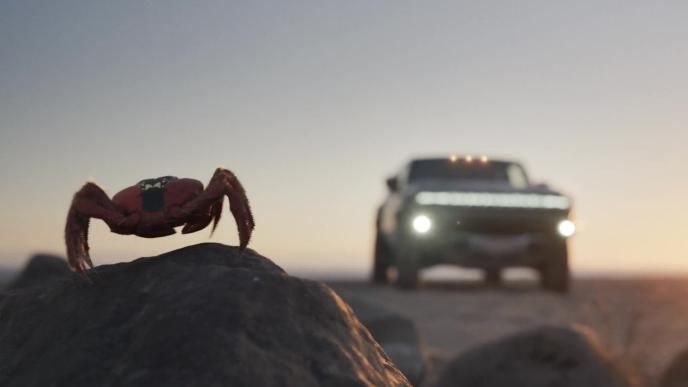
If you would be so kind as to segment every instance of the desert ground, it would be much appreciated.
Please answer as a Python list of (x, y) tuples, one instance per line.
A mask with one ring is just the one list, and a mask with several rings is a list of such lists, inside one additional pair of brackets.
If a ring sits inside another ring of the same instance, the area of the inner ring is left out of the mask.
[(582, 324), (595, 330), (603, 346), (613, 358), (643, 386), (656, 386), (658, 377), (677, 353), (688, 348), (688, 278), (614, 279), (575, 279), (570, 294), (563, 296), (541, 291), (534, 280), (507, 281), (502, 287), (490, 288), (475, 280), (426, 280), (418, 291), (400, 291), (391, 286), (373, 286), (364, 281), (327, 281), (344, 298), (354, 296), (378, 303), (388, 309), (414, 320), (428, 354), (430, 367), (425, 385), (430, 385), (445, 362), (465, 350), (508, 334), (546, 324)]

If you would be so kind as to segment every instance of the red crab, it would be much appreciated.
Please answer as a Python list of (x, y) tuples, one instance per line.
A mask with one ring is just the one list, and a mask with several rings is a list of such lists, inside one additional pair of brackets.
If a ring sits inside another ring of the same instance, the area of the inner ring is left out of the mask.
[(106, 222), (112, 232), (125, 235), (133, 234), (141, 237), (152, 238), (166, 236), (176, 233), (174, 228), (183, 225), (182, 234), (195, 232), (205, 228), (213, 221), (213, 232), (221, 217), (224, 194), (228, 197), (231, 211), (236, 221), (239, 237), (241, 250), (245, 249), (249, 241), (254, 225), (253, 217), (244, 189), (234, 174), (228, 170), (218, 167), (205, 189), (199, 180), (169, 176), (144, 180), (117, 193), (111, 200), (99, 186), (91, 182), (85, 184), (74, 196), (67, 218), (65, 233), (68, 261), (71, 268), (76, 272), (84, 273), (87, 265), (93, 269), (93, 264), (89, 255), (88, 230), (90, 218), (98, 218)]

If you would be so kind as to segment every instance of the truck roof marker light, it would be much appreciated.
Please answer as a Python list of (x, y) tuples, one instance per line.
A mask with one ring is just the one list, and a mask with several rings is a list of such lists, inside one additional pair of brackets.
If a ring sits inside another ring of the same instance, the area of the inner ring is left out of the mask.
[(486, 164), (489, 160), (487, 156), (483, 155), (482, 157), (481, 155), (480, 161), (484, 164)]
[(458, 156), (453, 154), (453, 155), (450, 156), (449, 159), (452, 163), (457, 161), (458, 160)]
[(465, 157), (465, 161), (469, 163), (471, 163), (473, 161), (473, 157), (472, 155), (468, 155)]

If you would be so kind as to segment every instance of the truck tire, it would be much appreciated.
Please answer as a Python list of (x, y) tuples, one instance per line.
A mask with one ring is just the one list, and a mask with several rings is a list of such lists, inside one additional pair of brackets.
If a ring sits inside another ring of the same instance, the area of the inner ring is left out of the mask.
[(540, 278), (543, 289), (563, 294), (569, 292), (570, 278), (567, 247), (565, 241), (557, 241), (548, 248), (544, 263), (540, 269)]
[(389, 280), (388, 269), (392, 261), (392, 258), (389, 249), (384, 241), (380, 236), (378, 232), (376, 235), (373, 258), (373, 263), (371, 281), (374, 284), (388, 284)]
[(397, 275), (396, 284), (398, 288), (406, 290), (412, 290), (417, 288), (419, 283), (419, 265), (417, 261), (417, 257), (411, 251), (404, 251), (398, 258), (396, 268), (397, 266)]

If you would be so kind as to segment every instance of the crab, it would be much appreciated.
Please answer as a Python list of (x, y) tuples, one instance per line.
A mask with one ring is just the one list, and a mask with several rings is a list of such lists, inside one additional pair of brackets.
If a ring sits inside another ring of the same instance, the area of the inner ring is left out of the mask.
[(126, 188), (114, 195), (112, 199), (95, 183), (89, 181), (74, 195), (67, 217), (65, 229), (65, 238), (68, 262), (73, 271), (85, 275), (87, 267), (94, 268), (93, 263), (89, 254), (88, 231), (90, 218), (102, 219), (114, 233), (125, 235), (135, 235), (147, 238), (154, 238), (168, 236), (175, 233), (175, 227), (184, 226), (181, 231), (183, 235), (204, 229), (213, 221), (211, 235), (221, 218), (224, 196), (228, 197), (231, 212), (235, 219), (239, 236), (240, 250), (245, 250), (255, 226), (253, 216), (244, 189), (235, 175), (227, 169), (217, 168), (205, 189), (199, 180), (169, 176), (142, 180), (135, 185)]

